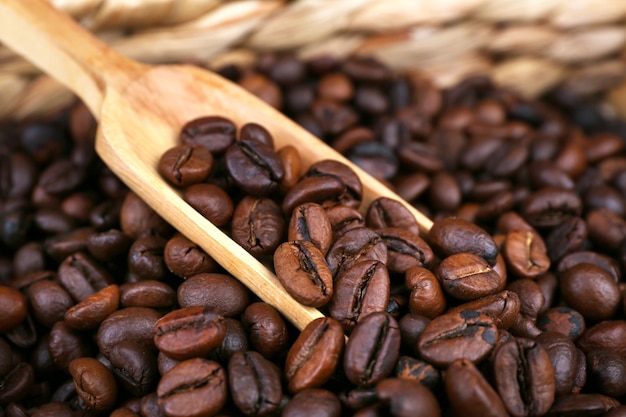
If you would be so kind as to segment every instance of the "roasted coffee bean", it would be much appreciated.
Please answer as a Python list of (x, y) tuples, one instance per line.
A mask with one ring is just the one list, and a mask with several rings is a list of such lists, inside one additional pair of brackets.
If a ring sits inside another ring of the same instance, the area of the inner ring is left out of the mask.
[(418, 349), (418, 339), (431, 320), (424, 316), (412, 313), (408, 313), (402, 316), (398, 322), (401, 334), (402, 352), (408, 352), (408, 354), (415, 356), (419, 356)]
[(265, 75), (257, 72), (250, 72), (238, 80), (238, 84), (245, 89), (267, 103), (267, 104), (276, 108), (280, 108), (283, 104), (283, 96), (280, 87)]
[(387, 269), (381, 262), (372, 260), (364, 260), (357, 263), (340, 275), (334, 284), (334, 292), (329, 307), (330, 316), (339, 321), (346, 331), (351, 331), (361, 318), (367, 316), (372, 313), (385, 311), (389, 299), (390, 289), (390, 281)]
[(280, 206), (275, 202), (268, 198), (260, 198), (245, 196), (240, 202), (235, 209), (232, 220), (231, 232), (233, 239), (249, 252), (256, 256), (271, 254), (282, 241), (285, 229), (285, 221)]
[(407, 379), (416, 381), (429, 388), (434, 389), (439, 386), (441, 379), (440, 372), (435, 367), (424, 361), (408, 356), (400, 356), (396, 364), (395, 371), (395, 377), (402, 379)]
[(313, 176), (311, 177), (303, 178), (288, 191), (283, 199), (282, 206), (283, 213), (290, 215), (296, 207), (302, 204), (311, 202), (321, 204), (326, 207), (336, 205), (338, 200), (345, 194), (346, 188), (344, 184), (338, 178), (331, 176)]
[(172, 227), (151, 208), (133, 192), (129, 192), (125, 197), (121, 206), (119, 216), (119, 222), (122, 232), (131, 239), (135, 239), (145, 234), (153, 234), (163, 236), (167, 236), (171, 233)]
[(360, 260), (371, 259), (386, 263), (388, 254), (387, 248), (381, 237), (374, 231), (365, 227), (353, 229), (347, 232), (334, 242), (326, 257), (332, 276), (336, 277), (345, 270), (349, 269), (354, 263)]
[(86, 241), (85, 246), (90, 255), (99, 261), (106, 262), (116, 260), (126, 254), (132, 242), (118, 229), (109, 229), (109, 230), (89, 235)]
[(117, 384), (111, 371), (104, 365), (95, 359), (87, 357), (82, 357), (73, 360), (69, 365), (69, 371), (72, 376), (77, 393), (86, 404), (97, 413), (104, 412), (110, 410), (114, 407), (117, 397), (118, 391)]
[(573, 191), (549, 187), (545, 187), (530, 194), (523, 202), (520, 211), (523, 217), (533, 226), (537, 228), (546, 228), (558, 226), (563, 221), (571, 216), (580, 216), (582, 211), (582, 202), (579, 196)]
[(496, 293), (500, 289), (502, 278), (490, 265), (484, 258), (468, 253), (457, 253), (444, 258), (436, 269), (435, 273), (439, 280), (444, 291), (452, 297), (463, 300), (471, 300)]
[(613, 280), (617, 283), (621, 280), (621, 271), (619, 263), (612, 257), (593, 251), (577, 251), (562, 258), (558, 265), (558, 272), (562, 274), (567, 270), (576, 265), (583, 263), (588, 263), (593, 264), (603, 269), (612, 276)]
[(519, 297), (515, 292), (505, 290), (498, 293), (467, 302), (448, 310), (448, 313), (457, 313), (466, 310), (471, 310), (486, 314), (494, 319), (496, 325), (502, 329), (508, 329), (514, 322), (520, 311), (521, 305)]
[(118, 308), (120, 300), (120, 291), (119, 286), (113, 284), (87, 297), (77, 304), (74, 305), (65, 312), (64, 317), (65, 323), (70, 327), (77, 330), (86, 330), (96, 328), (98, 325)]
[(218, 116), (207, 116), (194, 119), (186, 123), (181, 130), (181, 143), (191, 146), (201, 146), (213, 154), (222, 154), (231, 145), (235, 142), (237, 128), (233, 122), (225, 118)]
[(520, 313), (525, 317), (535, 319), (538, 315), (545, 302), (544, 296), (538, 284), (534, 281), (527, 279), (519, 279), (512, 282), (507, 286), (507, 290), (514, 292), (518, 295), (520, 302)]
[(182, 360), (205, 356), (221, 344), (225, 336), (226, 329), (223, 323), (223, 317), (206, 307), (198, 306), (191, 306), (172, 311), (159, 319), (154, 326), (154, 344), (161, 351), (173, 359)]
[(576, 217), (570, 217), (565, 219), (546, 236), (545, 243), (547, 247), (549, 256), (552, 261), (557, 261), (561, 259), (569, 253), (575, 252), (583, 247), (588, 234), (587, 230), (587, 226), (583, 219)]
[(79, 302), (91, 295), (114, 283), (113, 279), (109, 272), (96, 261), (88, 255), (79, 252), (66, 258), (60, 265), (58, 269), (58, 279), (61, 285), (72, 297), (75, 301)]
[(576, 374), (578, 370), (578, 351), (572, 341), (566, 336), (556, 332), (550, 331), (546, 331), (540, 335), (535, 339), (547, 352), (554, 369), (555, 381), (555, 395), (558, 396), (571, 393), (574, 389)]
[(285, 363), (285, 373), (288, 384), (288, 390), (294, 394), (308, 388), (318, 388), (327, 382), (334, 373), (344, 349), (345, 340), (342, 327), (337, 321), (331, 318), (319, 318), (308, 324), (289, 350)]
[(161, 175), (173, 185), (181, 187), (185, 187), (203, 182), (210, 176), (213, 166), (213, 155), (205, 148), (200, 146), (178, 145), (166, 151), (160, 158), (158, 167)]
[(339, 417), (341, 414), (341, 404), (338, 398), (331, 392), (325, 389), (311, 388), (299, 392), (290, 400), (284, 408), (282, 414), (283, 417), (299, 417), (304, 416), (327, 417)]
[(287, 145), (278, 150), (278, 156), (283, 166), (284, 172), (283, 177), (279, 185), (279, 189), (282, 193), (286, 193), (290, 189), (297, 183), (301, 172), (302, 161), (299, 153), (295, 147), (291, 145)]
[(538, 233), (527, 230), (517, 230), (507, 233), (502, 252), (507, 264), (508, 270), (520, 278), (535, 278), (547, 272), (551, 264), (546, 245), (543, 239)]
[(435, 253), (442, 257), (446, 257), (455, 254), (464, 252), (479, 256), (486, 260), (490, 265), (494, 265), (498, 254), (498, 248), (490, 235), (485, 231), (477, 226), (463, 220), (454, 218), (445, 218), (434, 222), (428, 234), (428, 241)]
[(312, 307), (319, 307), (328, 303), (333, 295), (333, 277), (323, 253), (310, 241), (294, 241), (281, 244), (274, 253), (274, 266), (277, 277), (283, 286), (294, 299), (304, 305)]
[(96, 340), (100, 351), (107, 357), (113, 347), (123, 341), (131, 341), (147, 349), (154, 349), (154, 338), (153, 329), (157, 320), (161, 317), (160, 313), (153, 309), (141, 307), (128, 307), (116, 311), (111, 314), (102, 322), (98, 328)]
[(112, 371), (125, 389), (129, 391), (133, 396), (142, 396), (149, 393), (156, 385), (158, 374), (156, 356), (154, 352), (131, 342), (122, 342), (112, 347), (108, 357), (112, 368)]
[(582, 335), (586, 328), (584, 318), (579, 312), (568, 307), (554, 307), (549, 309), (537, 318), (537, 326), (543, 331), (554, 331), (564, 335), (573, 340), (575, 340)]
[(247, 333), (241, 321), (231, 318), (226, 317), (224, 320), (224, 324), (226, 328), (226, 333), (222, 341), (221, 345), (214, 350), (211, 357), (215, 357), (218, 362), (223, 363), (227, 363), (234, 354), (238, 352), (245, 352), (249, 350), (249, 342)]
[(143, 236), (135, 240), (131, 246), (128, 253), (128, 265), (129, 271), (135, 275), (139, 280), (161, 280), (166, 279), (168, 271), (163, 258), (163, 251), (167, 240), (158, 236), (149, 236)]
[(92, 348), (87, 342), (83, 334), (71, 328), (63, 321), (58, 321), (52, 327), (49, 334), (49, 340), (48, 349), (53, 362), (61, 369), (67, 370), (72, 360), (83, 357), (90, 356)]
[(558, 397), (547, 415), (548, 417), (567, 416), (588, 416), (605, 415), (606, 412), (620, 405), (616, 399), (599, 394), (570, 394), (564, 396)]
[(376, 232), (382, 239), (387, 248), (387, 261), (386, 265), (391, 272), (404, 273), (411, 268), (422, 266), (430, 266), (434, 258), (434, 255), (429, 245), (421, 238), (416, 234), (409, 232), (404, 229), (395, 227), (388, 227), (390, 228), (377, 229)]
[(209, 416), (214, 415), (226, 404), (228, 384), (224, 369), (216, 362), (200, 358), (194, 358), (179, 363), (163, 375), (157, 387), (158, 405), (168, 417), (187, 417), (204, 415)]
[(259, 352), (265, 357), (269, 359), (275, 357), (283, 351), (288, 345), (288, 332), (286, 323), (275, 308), (266, 303), (261, 302), (257, 302), (249, 305), (244, 312), (243, 317), (243, 322), (249, 331), (250, 343), (253, 349)]
[(249, 416), (260, 416), (269, 414), (277, 410), (281, 403), (282, 389), (279, 369), (271, 362), (258, 353), (253, 351), (247, 352), (238, 352), (233, 355), (228, 363), (228, 379), (231, 395), (236, 406), (245, 414)]
[(540, 416), (545, 414), (553, 404), (555, 396), (555, 381), (554, 370), (547, 351), (538, 343), (528, 339), (517, 338), (501, 345), (495, 353), (493, 364), (496, 388), (508, 412), (515, 416)]
[(589, 239), (601, 247), (612, 251), (619, 249), (620, 245), (626, 237), (626, 221), (619, 215), (607, 209), (601, 208), (589, 212), (586, 217)]
[(202, 184), (196, 184), (185, 188), (184, 195), (185, 201), (216, 226), (220, 227), (226, 225), (231, 219), (234, 209), (234, 205), (232, 200), (228, 194), (221, 188), (213, 184), (204, 183)]
[(420, 266), (408, 269), (405, 274), (405, 285), (410, 291), (409, 308), (412, 313), (419, 314), (432, 319), (442, 314), (446, 308), (446, 299), (440, 284), (435, 275), (429, 270)]
[(225, 317), (236, 317), (240, 315), (248, 305), (250, 297), (249, 292), (245, 286), (229, 275), (217, 273), (204, 273), (190, 277), (178, 287), (177, 294), (179, 307), (203, 306)]
[(14, 276), (18, 277), (45, 269), (46, 262), (44, 249), (42, 244), (38, 242), (29, 242), (17, 249), (13, 257), (12, 263)]
[(0, 333), (6, 332), (14, 328), (22, 322), (26, 317), (28, 311), (25, 297), (21, 292), (10, 287), (0, 285), (0, 314), (3, 318), (0, 322)]
[(23, 321), (13, 328), (5, 333), (7, 339), (15, 345), (22, 348), (28, 348), (34, 346), (37, 340), (38, 335), (35, 321), (33, 320), (31, 315), (28, 313)]
[(289, 222), (287, 239), (291, 241), (306, 240), (312, 242), (322, 253), (325, 256), (331, 246), (332, 240), (332, 226), (324, 208), (318, 204), (314, 203), (305, 203), (296, 207), (292, 214)]
[(596, 350), (607, 349), (611, 350), (622, 356), (626, 356), (626, 320), (609, 320), (600, 322), (589, 328), (583, 333), (582, 337), (577, 340), (577, 346), (586, 353)]
[(398, 324), (390, 315), (384, 312), (374, 312), (364, 317), (355, 327), (346, 345), (343, 361), (343, 367), (347, 377), (354, 384), (358, 386), (374, 385), (392, 373), (399, 355), (400, 347), (400, 332)]
[(456, 313), (450, 313), (437, 317), (429, 323), (419, 337), (417, 347), (421, 357), (436, 366), (447, 366), (457, 359), (467, 359), (474, 363), (479, 362), (489, 354), (497, 343), (497, 329), (493, 318), (485, 314), (472, 310), (463, 310)]
[(32, 365), (27, 362), (21, 362), (16, 364), (9, 372), (0, 377), (0, 404), (6, 404), (20, 401), (27, 396), (34, 383), (35, 377), (34, 371)]
[(611, 318), (616, 312), (619, 307), (621, 296), (618, 286), (609, 274), (604, 270), (592, 264), (582, 263), (568, 269), (561, 274), (560, 284), (560, 288), (563, 299), (568, 305), (579, 312), (586, 318), (592, 320), (605, 320)]
[(587, 353), (587, 365), (588, 377), (593, 386), (598, 387), (601, 393), (615, 398), (619, 398), (626, 394), (626, 357), (622, 357), (616, 352), (606, 349), (594, 350)]
[(606, 414), (605, 412), (604, 417), (624, 417), (626, 414), (626, 405), (620, 405), (622, 406), (618, 406), (611, 408)]
[(378, 398), (389, 406), (389, 415), (396, 417), (406, 417), (410, 416), (421, 417), (439, 417), (441, 414), (441, 409), (433, 393), (427, 388), (421, 384), (414, 381), (394, 378), (390, 378), (379, 382), (376, 386), (376, 391)]
[(163, 252), (163, 258), (166, 265), (171, 272), (176, 275), (184, 278), (188, 278), (197, 274), (213, 272), (217, 269), (217, 263), (205, 252), (197, 245), (182, 235), (178, 234), (169, 239), (165, 245)]
[(329, 177), (337, 179), (345, 188), (344, 192), (338, 198), (338, 203), (351, 207), (359, 207), (363, 193), (363, 187), (359, 178), (351, 168), (341, 162), (331, 159), (327, 159), (313, 163), (306, 172), (304, 178)]
[(88, 239), (94, 232), (93, 228), (89, 227), (72, 230), (66, 233), (57, 234), (45, 240), (44, 245), (45, 250), (48, 255), (59, 262), (68, 257), (81, 252), (86, 252)]
[(415, 218), (407, 208), (401, 202), (385, 197), (380, 197), (373, 201), (369, 206), (366, 216), (366, 225), (373, 229), (382, 229), (391, 227), (403, 229), (415, 235), (419, 235), (419, 227)]
[(363, 227), (365, 223), (363, 217), (357, 209), (340, 205), (339, 205), (326, 208), (326, 213), (331, 225), (333, 234), (332, 241), (335, 241), (348, 231), (356, 228)]
[(343, 405), (351, 409), (360, 409), (376, 403), (378, 401), (374, 387), (357, 387), (346, 391), (342, 391), (339, 395), (339, 399)]
[(46, 327), (52, 327), (55, 322), (62, 320), (67, 310), (75, 304), (70, 296), (58, 283), (48, 280), (42, 280), (34, 283), (28, 287), (27, 294), (30, 306), (34, 316), (39, 322)]
[(165, 283), (160, 281), (150, 280), (145, 280), (132, 283), (126, 283), (121, 285), (119, 289), (120, 293), (120, 303), (123, 308), (130, 307), (143, 307), (159, 309), (172, 307), (176, 301), (176, 294), (172, 287)]
[(491, 386), (472, 362), (464, 359), (458, 359), (451, 364), (446, 370), (444, 374), (445, 390), (451, 406), (456, 415), (475, 416), (491, 416), (495, 417), (500, 416), (504, 417), (508, 415), (504, 405), (497, 393)]
[(236, 185), (247, 193), (259, 197), (266, 196), (274, 192), (278, 187), (284, 174), (284, 170), (280, 159), (272, 147), (257, 141), (243, 138), (229, 147), (226, 151), (225, 158), (226, 169)]

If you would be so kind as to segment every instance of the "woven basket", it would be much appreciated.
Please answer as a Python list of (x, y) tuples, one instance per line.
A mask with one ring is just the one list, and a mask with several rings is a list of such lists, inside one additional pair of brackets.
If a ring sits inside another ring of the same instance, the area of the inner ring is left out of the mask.
[[(135, 59), (149, 63), (192, 62), (214, 67), (227, 63), (250, 63), (262, 51), (289, 51), (304, 57), (326, 54), (342, 57), (353, 54), (375, 56), (396, 70), (420, 71), (429, 75), (441, 86), (449, 86), (467, 74), (489, 73), (498, 83), (514, 87), (527, 97), (535, 97), (561, 84), (581, 95), (597, 95), (613, 105), (621, 116), (626, 116), (626, 1), (622, 0), (244, 0), (147, 0), (131, 2), (123, 0), (50, 0), (54, 5), (71, 15), (117, 50)], [(53, 112), (74, 99), (68, 91), (39, 72), (30, 64), (0, 44), (0, 119), (21, 120)]]

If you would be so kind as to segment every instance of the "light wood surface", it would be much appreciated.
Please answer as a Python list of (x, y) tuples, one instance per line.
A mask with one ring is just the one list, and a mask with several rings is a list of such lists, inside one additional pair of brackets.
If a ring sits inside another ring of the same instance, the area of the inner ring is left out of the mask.
[[(183, 201), (178, 192), (167, 184), (157, 172), (158, 161), (163, 152), (177, 143), (181, 126), (192, 118), (208, 115), (220, 115), (230, 118), (239, 126), (247, 122), (256, 122), (265, 126), (273, 134), (277, 149), (288, 144), (295, 146), (302, 156), (304, 168), (317, 161), (330, 158), (340, 160), (352, 167), (362, 180), (364, 187), (363, 210), (380, 195), (401, 200), (397, 195), (280, 113), (235, 85), (212, 73), (194, 67), (178, 66), (145, 66), (118, 55), (84, 30), (70, 18), (58, 12), (43, 0), (0, 0), (0, 40), (67, 86), (81, 98), (100, 121), (96, 147), (98, 154), (123, 181), (169, 223), (201, 247), (228, 271), (262, 299), (275, 307), (299, 329), (322, 315), (318, 310), (300, 305), (287, 294), (273, 273)], [(430, 229), (432, 222), (407, 203), (403, 202), (415, 216), (423, 233)]]

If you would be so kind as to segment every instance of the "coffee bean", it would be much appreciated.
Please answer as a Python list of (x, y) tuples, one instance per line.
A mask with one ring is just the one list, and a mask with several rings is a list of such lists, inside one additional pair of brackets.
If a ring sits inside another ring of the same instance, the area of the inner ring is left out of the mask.
[(377, 229), (376, 232), (382, 239), (387, 248), (387, 267), (391, 272), (404, 273), (413, 267), (426, 266), (430, 266), (434, 258), (434, 255), (429, 245), (416, 234), (409, 232), (404, 229), (395, 227), (387, 227), (389, 228)]
[(154, 338), (153, 329), (157, 320), (161, 317), (160, 313), (153, 309), (141, 307), (128, 307), (116, 311), (111, 314), (102, 322), (98, 328), (96, 339), (99, 349), (105, 356), (109, 355), (111, 349), (116, 345), (123, 341), (131, 341), (140, 345), (147, 349), (154, 349)]
[(611, 397), (618, 398), (626, 394), (626, 358), (621, 356), (616, 352), (605, 349), (600, 350), (595, 350), (587, 353), (587, 361), (588, 377), (593, 384), (600, 389), (600, 392)]
[(208, 308), (199, 306), (191, 306), (172, 311), (159, 319), (154, 326), (154, 343), (157, 348), (173, 359), (182, 360), (205, 356), (221, 344), (226, 332), (222, 317)]
[(431, 271), (426, 268), (417, 266), (407, 270), (405, 274), (405, 282), (406, 286), (411, 292), (409, 300), (409, 308), (412, 313), (419, 314), (432, 319), (442, 314), (446, 308), (446, 300), (440, 284), (436, 277)]
[(53, 281), (46, 280), (42, 280), (34, 283), (28, 287), (27, 294), (30, 306), (36, 319), (42, 324), (47, 327), (52, 327), (55, 322), (62, 320), (67, 310), (75, 304), (70, 296), (60, 285)]
[(145, 280), (132, 283), (125, 283), (120, 286), (120, 303), (123, 308), (130, 307), (143, 307), (159, 309), (172, 307), (176, 301), (176, 294), (172, 287), (165, 283), (160, 281), (150, 280)]
[(472, 224), (460, 219), (450, 218), (445, 218), (434, 222), (429, 232), (427, 240), (433, 249), (439, 256), (444, 257), (464, 252), (479, 256), (486, 260), (490, 265), (494, 265), (498, 253), (498, 249), (493, 240), (484, 230)]
[(117, 384), (113, 375), (104, 365), (95, 359), (86, 357), (83, 357), (72, 360), (69, 365), (69, 371), (72, 376), (77, 393), (86, 404), (97, 413), (111, 410), (114, 406), (118, 393)]
[(249, 252), (256, 256), (259, 256), (271, 254), (282, 241), (286, 225), (280, 206), (275, 202), (268, 198), (258, 198), (250, 196), (246, 196), (239, 202), (234, 211), (232, 219), (231, 233), (234, 240)]
[(291, 241), (306, 240), (312, 242), (322, 253), (325, 256), (329, 249), (332, 242), (332, 226), (324, 208), (318, 204), (314, 203), (305, 203), (296, 207), (292, 214), (289, 222), (287, 239)]
[(626, 320), (606, 320), (598, 323), (589, 328), (583, 333), (582, 337), (577, 340), (577, 346), (586, 353), (588, 353), (594, 350), (607, 349), (611, 350), (622, 356), (626, 356)]
[(478, 299), (461, 304), (448, 310), (448, 313), (458, 313), (467, 310), (471, 310), (483, 313), (493, 318), (496, 325), (502, 329), (507, 329), (512, 326), (520, 311), (521, 305), (519, 297), (515, 292), (506, 290), (495, 294), (486, 296)]
[(344, 336), (342, 327), (337, 321), (331, 318), (319, 318), (308, 324), (289, 350), (285, 363), (285, 373), (288, 383), (289, 392), (296, 393), (308, 388), (318, 388), (328, 381), (335, 371), (344, 348)]
[(478, 416), (509, 416), (499, 396), (472, 362), (464, 359), (458, 359), (451, 364), (446, 370), (444, 374), (445, 390), (450, 402), (451, 407), (457, 415)]
[(396, 378), (407, 379), (416, 381), (429, 388), (434, 389), (438, 387), (441, 382), (441, 374), (435, 367), (424, 361), (408, 356), (400, 356), (396, 364), (395, 373)]
[(455, 298), (463, 300), (472, 300), (495, 293), (500, 289), (502, 278), (489, 264), (485, 259), (470, 253), (456, 253), (442, 260), (435, 272), (445, 292)]
[(508, 266), (508, 270), (518, 277), (523, 278), (535, 278), (547, 272), (551, 264), (546, 245), (543, 239), (538, 233), (527, 230), (517, 230), (507, 233), (502, 252)]
[(177, 295), (179, 307), (203, 306), (225, 317), (236, 317), (240, 315), (248, 305), (250, 297), (249, 292), (245, 286), (229, 275), (217, 273), (204, 273), (190, 277), (178, 287)]
[(181, 277), (186, 278), (202, 273), (216, 272), (217, 267), (217, 263), (201, 248), (182, 235), (178, 234), (169, 239), (165, 245), (163, 252), (163, 260), (170, 271), (174, 274)]
[(186, 123), (181, 130), (181, 142), (186, 145), (191, 146), (200, 146), (213, 154), (221, 154), (225, 152), (227, 148), (235, 142), (237, 128), (233, 122), (225, 118), (218, 116), (207, 116), (194, 119)]
[(294, 299), (304, 305), (312, 307), (319, 307), (329, 302), (333, 294), (333, 278), (331, 272), (322, 252), (311, 241), (293, 241), (281, 244), (274, 253), (274, 266), (277, 277), (283, 286)]
[(243, 324), (248, 328), (251, 346), (257, 351), (267, 358), (274, 358), (284, 350), (288, 345), (288, 330), (285, 321), (275, 308), (266, 303), (261, 302), (257, 302), (249, 305), (245, 310), (243, 316)]
[(441, 409), (434, 396), (429, 389), (414, 381), (394, 378), (389, 378), (379, 382), (376, 386), (376, 391), (378, 398), (388, 405), (391, 415), (398, 416), (408, 416), (410, 415), (419, 417), (426, 416), (437, 417), (441, 415)]
[(244, 138), (242, 138), (226, 149), (225, 159), (226, 169), (236, 185), (247, 193), (258, 197), (267, 196), (276, 190), (284, 174), (284, 170), (280, 159), (272, 146), (267, 145), (260, 142)]
[(569, 394), (557, 398), (554, 404), (547, 415), (551, 417), (562, 416), (569, 416), (584, 415), (588, 416), (599, 415), (605, 415), (604, 413), (620, 405), (618, 401), (610, 397), (599, 394)]
[(508, 290), (514, 292), (518, 295), (520, 302), (520, 313), (525, 317), (535, 319), (538, 315), (545, 302), (544, 296), (538, 284), (534, 281), (527, 279), (520, 279), (510, 283), (507, 287)]
[(496, 343), (497, 331), (494, 321), (490, 316), (471, 310), (463, 310), (456, 313), (450, 313), (437, 317), (429, 323), (419, 337), (417, 348), (422, 358), (437, 366), (447, 366), (457, 359), (467, 359), (473, 362), (479, 362), (491, 352)]
[(578, 351), (573, 343), (568, 337), (556, 332), (548, 331), (541, 334), (535, 339), (547, 352), (554, 369), (555, 379), (555, 395), (558, 396), (570, 393), (574, 390), (576, 374), (578, 370)]
[(142, 396), (148, 394), (155, 386), (158, 379), (157, 362), (154, 352), (131, 342), (122, 342), (113, 346), (108, 357), (111, 364), (112, 371), (125, 389), (135, 396)]
[(27, 362), (21, 362), (16, 364), (9, 372), (0, 378), (0, 404), (6, 404), (20, 401), (27, 396), (34, 383), (35, 377), (32, 365)]
[(380, 197), (373, 201), (369, 206), (366, 216), (366, 225), (373, 229), (382, 229), (391, 227), (403, 229), (415, 235), (419, 235), (419, 228), (416, 220), (409, 210), (396, 200), (384, 197)]
[(185, 201), (216, 226), (220, 227), (226, 225), (231, 219), (234, 209), (234, 205), (229, 195), (221, 188), (212, 184), (202, 183), (204, 184), (196, 184), (186, 188), (185, 187), (184, 196)]
[(120, 299), (120, 290), (118, 286), (113, 284), (87, 297), (67, 310), (64, 315), (65, 323), (70, 327), (77, 330), (86, 330), (96, 328), (101, 322), (118, 308)]
[(543, 331), (555, 331), (568, 337), (572, 340), (576, 340), (586, 329), (584, 318), (579, 312), (568, 307), (555, 307), (549, 309), (537, 318), (537, 326)]
[(163, 375), (157, 387), (158, 404), (167, 416), (176, 417), (187, 417), (203, 415), (214, 415), (225, 405), (227, 397), (227, 379), (223, 368), (216, 362), (200, 358), (194, 358), (179, 363)]
[(158, 167), (160, 174), (172, 184), (181, 187), (185, 187), (203, 182), (210, 176), (213, 166), (213, 155), (205, 148), (198, 146), (180, 145), (169, 149), (160, 158)]
[(541, 345), (532, 340), (518, 338), (502, 344), (495, 353), (494, 360), (494, 372), (496, 388), (508, 412), (515, 416), (539, 416), (545, 414), (553, 404), (555, 395), (555, 381), (554, 370), (548, 354)]
[(374, 385), (391, 374), (395, 366), (400, 350), (400, 332), (398, 322), (385, 312), (374, 312), (363, 318), (355, 327), (346, 345), (343, 362), (344, 371), (351, 382), (358, 386)]
[(75, 359), (89, 356), (91, 352), (91, 347), (87, 342), (82, 334), (69, 327), (64, 321), (58, 321), (52, 327), (50, 331), (49, 338), (48, 349), (53, 362), (62, 369), (67, 370), (71, 362)]
[(14, 328), (26, 318), (27, 310), (26, 300), (22, 293), (12, 288), (6, 286), (0, 285), (0, 314), (3, 318), (0, 324), (0, 333), (6, 332)]
[(581, 263), (566, 270), (561, 276), (560, 289), (564, 300), (568, 305), (582, 314), (585, 318), (593, 320), (603, 320), (611, 318), (618, 309), (621, 298), (619, 288), (610, 275), (602, 269), (592, 264)]
[(582, 202), (579, 196), (573, 191), (550, 187), (546, 187), (532, 193), (524, 200), (520, 210), (523, 217), (533, 226), (537, 228), (555, 227), (570, 216), (580, 216), (582, 211)]
[(326, 257), (332, 276), (336, 277), (343, 271), (348, 269), (356, 262), (360, 260), (371, 259), (386, 263), (388, 254), (387, 248), (381, 237), (374, 231), (365, 227), (360, 227), (348, 231), (334, 242)]
[(282, 415), (284, 417), (314, 416), (319, 417), (339, 417), (341, 414), (341, 404), (337, 397), (328, 390), (316, 388), (311, 388), (298, 392), (288, 403), (283, 410)]
[(162, 236), (167, 236), (173, 228), (164, 220), (151, 208), (133, 192), (128, 192), (124, 199), (119, 214), (119, 221), (122, 232), (131, 239), (135, 239), (146, 233), (149, 233)]
[(228, 363), (228, 374), (230, 390), (234, 403), (244, 414), (252, 416), (265, 415), (276, 411), (281, 403), (282, 391), (280, 373), (277, 367), (257, 352), (251, 351), (247, 352), (238, 352), (233, 355)]
[(79, 252), (66, 258), (60, 265), (58, 271), (58, 279), (61, 285), (72, 297), (75, 301), (79, 302), (91, 295), (114, 283), (113, 278), (105, 268), (88, 255)]

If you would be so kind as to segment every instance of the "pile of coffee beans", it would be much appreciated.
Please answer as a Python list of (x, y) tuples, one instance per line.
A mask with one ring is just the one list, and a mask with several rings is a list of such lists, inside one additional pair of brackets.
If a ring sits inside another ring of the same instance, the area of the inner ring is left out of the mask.
[(385, 198), (361, 208), (361, 185), (348, 167), (329, 160), (304, 168), (294, 148), (274, 149), (272, 136), (257, 119), (241, 127), (216, 114), (190, 122), (181, 133), (181, 144), (164, 155), (158, 168), (190, 204), (277, 272), (284, 285), (300, 303), (316, 306), (327, 315), (298, 332), (274, 308), (259, 300), (193, 243), (175, 231), (112, 174), (94, 153), (95, 122), (79, 104), (50, 119), (24, 124), (4, 124), (0, 130), (0, 416), (72, 416), (76, 415), (151, 416), (619, 416), (626, 415), (626, 282), (626, 137), (623, 123), (610, 119), (601, 107), (560, 90), (539, 101), (529, 101), (478, 76), (443, 91), (418, 74), (396, 74), (371, 58), (297, 60), (293, 56), (266, 54), (250, 68), (224, 67), (219, 72), (273, 105), (352, 160), (436, 221), (428, 235), (419, 237), (415, 220), (396, 202)]

